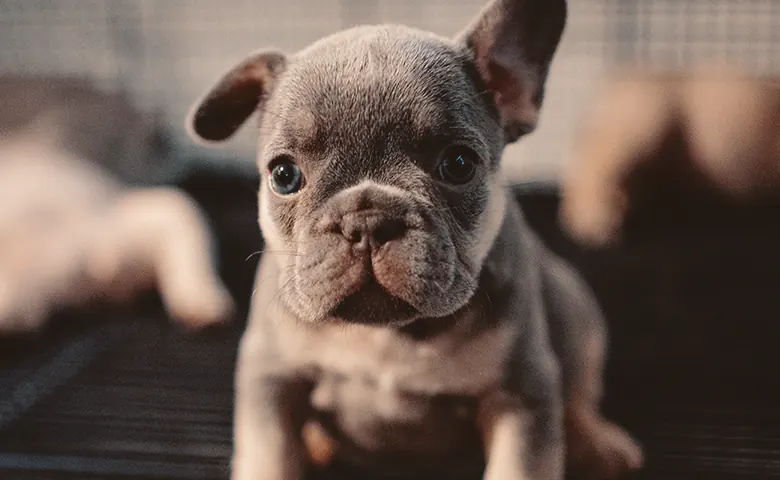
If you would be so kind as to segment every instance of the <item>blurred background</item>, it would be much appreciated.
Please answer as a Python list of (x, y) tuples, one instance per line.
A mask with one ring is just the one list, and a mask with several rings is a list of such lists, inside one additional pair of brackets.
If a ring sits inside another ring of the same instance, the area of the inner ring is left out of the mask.
[[(456, 34), (485, 3), (481, 0), (129, 0), (0, 0), (0, 73), (37, 73), (87, 76), (105, 87), (128, 89), (143, 108), (160, 109), (176, 134), (177, 146), (186, 154), (194, 148), (183, 133), (183, 119), (191, 103), (226, 69), (254, 49), (273, 45), (291, 53), (327, 34), (357, 24), (393, 22), (406, 24), (446, 35)], [(618, 65), (637, 64), (667, 68), (682, 68), (705, 62), (736, 63), (755, 73), (774, 72), (780, 69), (780, 5), (776, 0), (571, 0), (568, 26), (550, 77), (547, 100), (539, 131), (508, 150), (505, 166), (514, 178), (554, 179), (566, 157), (577, 128), (602, 75)], [(230, 157), (253, 163), (254, 137), (247, 128), (228, 148), (206, 152), (211, 157)]]
[[(586, 250), (560, 231), (558, 179), (605, 75), (616, 68), (638, 65), (674, 71), (709, 63), (739, 65), (752, 74), (780, 73), (780, 0), (569, 0), (569, 22), (551, 72), (539, 129), (507, 151), (504, 164), (513, 181), (535, 183), (516, 192), (530, 222), (552, 249), (577, 266), (594, 289), (608, 320), (612, 342), (606, 382), (606, 412), (633, 432), (647, 448), (648, 468), (642, 478), (664, 480), (720, 480), (778, 478), (780, 471), (780, 352), (776, 346), (780, 335), (780, 200), (757, 206), (660, 202), (652, 215), (638, 215), (631, 242), (601, 251)], [(254, 137), (249, 127), (223, 149), (196, 147), (184, 134), (183, 122), (190, 105), (228, 68), (258, 47), (276, 47), (291, 53), (324, 36), (355, 24), (398, 22), (447, 35), (455, 34), (482, 8), (484, 0), (0, 0), (0, 74), (83, 77), (108, 90), (125, 90), (142, 109), (159, 113), (172, 134), (171, 160), (158, 182), (174, 184), (193, 197), (206, 213), (217, 238), (220, 272), (245, 314), (262, 239), (257, 227)], [(243, 322), (209, 336), (192, 338), (173, 327), (155, 302), (150, 306), (123, 305), (117, 310), (81, 310), (34, 339), (0, 339), (0, 478), (45, 480), (168, 479), (228, 479), (232, 421), (232, 369)], [(241, 174), (219, 174), (231, 165)]]

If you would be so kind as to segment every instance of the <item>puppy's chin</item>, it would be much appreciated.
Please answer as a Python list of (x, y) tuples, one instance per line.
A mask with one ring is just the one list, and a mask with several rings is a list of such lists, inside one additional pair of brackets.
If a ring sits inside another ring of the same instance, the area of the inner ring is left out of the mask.
[(399, 327), (412, 322), (420, 316), (419, 311), (407, 302), (389, 293), (375, 279), (370, 279), (355, 292), (347, 296), (334, 308), (328, 314), (329, 320), (348, 323), (378, 326)]

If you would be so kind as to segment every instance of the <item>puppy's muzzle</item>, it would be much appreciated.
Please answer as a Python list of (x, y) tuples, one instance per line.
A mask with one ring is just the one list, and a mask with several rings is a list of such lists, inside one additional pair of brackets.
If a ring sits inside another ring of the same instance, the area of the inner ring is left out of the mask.
[[(424, 255), (420, 251), (432, 233), (427, 231), (423, 218), (408, 193), (392, 187), (373, 185), (360, 185), (344, 190), (328, 202), (313, 238), (320, 240), (322, 248), (326, 248), (332, 261), (336, 261), (343, 272), (324, 294), (323, 299), (333, 299), (330, 315), (349, 322), (388, 323), (405, 320), (416, 314), (416, 310), (408, 303), (412, 269), (425, 269), (420, 260)], [(309, 269), (310, 274), (318, 273)], [(324, 300), (329, 305), (332, 300)]]

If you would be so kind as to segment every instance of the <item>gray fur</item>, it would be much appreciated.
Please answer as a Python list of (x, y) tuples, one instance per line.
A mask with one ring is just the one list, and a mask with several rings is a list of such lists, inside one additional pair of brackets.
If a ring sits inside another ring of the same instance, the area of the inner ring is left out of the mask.
[[(233, 480), (301, 478), (317, 449), (332, 453), (328, 460), (401, 475), (475, 471), (486, 454), (485, 479), (561, 479), (565, 457), (564, 424), (568, 425), (584, 463), (595, 459), (592, 471), (613, 475), (640, 464), (642, 454), (630, 438), (598, 415), (604, 337), (600, 314), (586, 286), (566, 264), (551, 254), (528, 228), (500, 176), (500, 157), (505, 144), (534, 127), (543, 98), (543, 84), (565, 20), (564, 0), (496, 0), (454, 41), (402, 26), (360, 27), (335, 34), (288, 58), (272, 51), (259, 52), (227, 74), (194, 107), (188, 128), (203, 141), (220, 141), (230, 136), (256, 107), (259, 111), (260, 224), (268, 246), (257, 275), (251, 320), (242, 342), (237, 377)], [(470, 148), (478, 158), (475, 178), (465, 185), (446, 185), (434, 177), (443, 152), (454, 145)], [(281, 158), (294, 159), (306, 178), (299, 193), (283, 197), (270, 189), (270, 171)], [(317, 442), (300, 433), (313, 423), (321, 434)]]

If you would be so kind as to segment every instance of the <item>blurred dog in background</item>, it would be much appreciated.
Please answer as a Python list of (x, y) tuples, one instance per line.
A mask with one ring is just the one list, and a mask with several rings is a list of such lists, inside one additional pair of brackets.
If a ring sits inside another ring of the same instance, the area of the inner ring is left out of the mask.
[(165, 132), (155, 117), (138, 112), (123, 95), (104, 92), (82, 80), (33, 77), (0, 77), (0, 333), (20, 333), (38, 329), (57, 309), (80, 306), (97, 301), (118, 302), (128, 300), (141, 291), (157, 287), (171, 316), (188, 326), (203, 326), (230, 318), (234, 303), (215, 272), (210, 254), (210, 231), (197, 205), (185, 193), (170, 187), (139, 187), (151, 184), (166, 166)]
[(622, 225), (629, 210), (659, 199), (659, 185), (679, 191), (712, 194), (736, 201), (752, 201), (773, 193), (780, 185), (780, 78), (749, 76), (733, 69), (707, 67), (676, 74), (633, 70), (619, 73), (608, 80), (586, 122), (564, 175), (561, 217), (564, 228), (582, 243), (591, 246), (605, 246), (620, 241)]

